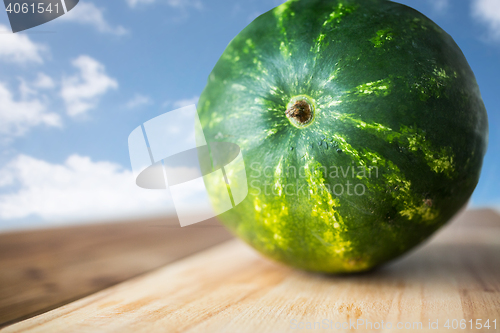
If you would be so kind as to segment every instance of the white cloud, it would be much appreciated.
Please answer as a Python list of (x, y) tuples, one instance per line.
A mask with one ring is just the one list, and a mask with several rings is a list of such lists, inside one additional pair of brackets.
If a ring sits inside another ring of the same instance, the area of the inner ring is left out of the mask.
[(489, 38), (495, 40), (500, 40), (500, 0), (473, 0), (472, 5), (472, 14), (475, 19), (489, 27)]
[(130, 109), (137, 108), (142, 106), (151, 104), (152, 102), (151, 98), (148, 96), (147, 96), (140, 94), (135, 94), (135, 95), (132, 99), (127, 102), (126, 107)]
[(36, 96), (38, 95), (38, 91), (29, 83), (23, 78), (19, 77), (21, 78), (18, 78), (20, 82), (19, 89), (19, 94), (21, 99), (24, 100), (30, 99), (31, 97)]
[(95, 6), (93, 3), (80, 1), (78, 5), (74, 9), (70, 11), (66, 14), (58, 18), (58, 20), (63, 21), (68, 21), (75, 22), (92, 26), (100, 32), (104, 33), (108, 33), (118, 35), (122, 35), (127, 33), (127, 30), (123, 27), (119, 25), (119, 26), (114, 27), (109, 24), (104, 17), (104, 9)]
[(449, 4), (449, 0), (428, 0), (428, 1), (432, 6), (435, 12), (439, 13), (443, 13), (446, 9), (448, 9), (450, 2)]
[(175, 101), (172, 103), (167, 101), (164, 104), (165, 107), (172, 105), (174, 109), (182, 108), (182, 107), (190, 105), (195, 104), (198, 102), (199, 98), (199, 96), (194, 96), (191, 98), (183, 99)]
[[(185, 9), (190, 7), (195, 9), (200, 10), (204, 7), (201, 1), (197, 0), (163, 0), (162, 2), (173, 8), (181, 9)], [(136, 7), (137, 5), (150, 4), (156, 2), (156, 0), (126, 0), (129, 6), (132, 8)]]
[(136, 7), (138, 5), (146, 4), (150, 4), (156, 1), (154, 0), (126, 0), (129, 6), (132, 8)]
[[(41, 54), (46, 48), (45, 46), (35, 43), (29, 39), (29, 37), (23, 34), (1, 33), (0, 36), (0, 60), (7, 62), (19, 63), (44, 63)], [(0, 24), (0, 31), (10, 31), (10, 29), (5, 26)]]
[(45, 74), (40, 72), (41, 73), (38, 73), (37, 77), (34, 83), (33, 84), (36, 88), (45, 89), (50, 89), (55, 87), (55, 83), (53, 79), (49, 76)]
[(8, 88), (4, 83), (0, 82), (0, 134), (10, 136), (19, 136), (24, 134), (32, 127), (40, 125), (55, 126), (61, 126), (61, 120), (58, 114), (47, 111), (46, 101), (40, 98), (36, 98), (32, 96), (37, 94), (26, 83), (22, 81), (20, 87), (20, 98), (16, 99)]
[(41, 217), (44, 221), (82, 221), (96, 219), (128, 217), (132, 215), (141, 215), (165, 213), (170, 209), (168, 192), (160, 190), (145, 190), (136, 186), (132, 172), (115, 163), (107, 162), (94, 162), (90, 158), (71, 154), (63, 164), (54, 164), (25, 155), (19, 155), (0, 170), (0, 187), (11, 186), (18, 186), (17, 191), (0, 195), (0, 218), (5, 220), (25, 218), (33, 215)]
[(61, 95), (66, 104), (67, 112), (70, 116), (74, 116), (82, 114), (95, 107), (98, 101), (98, 97), (104, 94), (111, 89), (117, 89), (118, 85), (117, 81), (106, 74), (104, 65), (89, 56), (82, 55), (71, 62), (79, 71), (79, 73), (68, 78), (63, 78), (61, 91)]

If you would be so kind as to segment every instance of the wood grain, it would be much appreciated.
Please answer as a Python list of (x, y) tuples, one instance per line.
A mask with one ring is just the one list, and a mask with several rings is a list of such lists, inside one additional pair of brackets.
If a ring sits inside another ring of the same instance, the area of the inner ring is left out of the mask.
[(135, 222), (99, 224), (7, 233), (0, 234), (0, 326), (41, 313), (161, 266), (221, 242), (230, 238), (230, 234), (214, 220), (208, 221), (188, 227), (181, 228), (176, 218), (161, 218)]
[[(266, 260), (238, 240), (233, 240), (165, 266), (150, 273), (132, 279), (49, 312), (5, 328), (3, 332), (247, 332), (281, 332), (312, 331), (293, 329), (293, 324), (331, 320), (328, 331), (348, 332), (354, 329), (335, 329), (335, 323), (366, 321), (373, 323), (391, 322), (393, 329), (365, 329), (364, 325), (355, 331), (397, 332), (429, 332), (428, 323), (438, 321), (439, 329), (431, 332), (444, 332), (457, 331), (443, 328), (447, 319), (485, 320), (500, 322), (500, 217), (491, 211), (471, 211), (441, 230), (429, 243), (400, 260), (370, 273), (347, 276), (330, 276), (301, 272)], [(400, 323), (422, 323), (422, 330), (416, 327), (400, 330), (395, 328)], [(464, 329), (460, 332), (476, 332), (481, 330)], [(492, 327), (484, 332), (499, 332)]]

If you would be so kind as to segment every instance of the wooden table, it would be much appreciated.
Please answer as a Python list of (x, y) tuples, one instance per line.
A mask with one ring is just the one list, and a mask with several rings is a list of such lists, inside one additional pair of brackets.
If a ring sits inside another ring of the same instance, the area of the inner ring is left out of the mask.
[(83, 297), (179, 259), (231, 238), (230, 234), (215, 220), (211, 220), (184, 228), (180, 227), (177, 218), (159, 218), (121, 223), (105, 223), (0, 234), (0, 326), (4, 326), (52, 309)]
[[(238, 240), (231, 240), (168, 264), (151, 272), (141, 275), (31, 318), (6, 327), (2, 332), (248, 332), (294, 332), (299, 331), (372, 332), (500, 332), (500, 217), (491, 210), (467, 211), (443, 229), (429, 242), (404, 258), (371, 273), (349, 276), (328, 276), (297, 271), (265, 259)], [(475, 329), (476, 321), (483, 324), (489, 319), (490, 329)], [(460, 320), (467, 326), (460, 330)], [(430, 331), (429, 322), (437, 328)], [(447, 321), (451, 329), (445, 327)]]

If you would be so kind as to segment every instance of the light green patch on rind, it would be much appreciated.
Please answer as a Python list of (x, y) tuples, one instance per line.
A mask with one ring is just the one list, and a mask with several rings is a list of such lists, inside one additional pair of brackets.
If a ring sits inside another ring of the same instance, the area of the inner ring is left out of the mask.
[(343, 3), (339, 3), (328, 16), (328, 17), (324, 22), (322, 26), (325, 27), (329, 26), (330, 28), (341, 23), (343, 17), (353, 12), (357, 9), (357, 5), (351, 5), (347, 6)]
[(338, 64), (338, 62), (335, 66), (335, 70), (331, 73), (327, 80), (324, 84), (325, 85), (330, 82), (334, 80), (338, 75), (340, 71), (340, 69), (338, 66), (337, 68)]
[(410, 152), (415, 154), (420, 151), (423, 155), (428, 166), (436, 173), (441, 173), (450, 179), (454, 177), (456, 167), (454, 161), (454, 154), (450, 147), (433, 147), (432, 143), (426, 139), (425, 132), (412, 126), (401, 126), (400, 132), (395, 131), (388, 127), (378, 123), (368, 123), (358, 119), (349, 114), (337, 114), (336, 119), (344, 122), (349, 122), (354, 126), (383, 140), (389, 143), (397, 142), (400, 146), (405, 148)]
[(394, 201), (393, 206), (397, 208), (401, 216), (405, 216), (410, 220), (426, 222), (431, 222), (437, 217), (439, 213), (435, 208), (429, 207), (426, 203), (426, 198), (418, 195), (413, 192), (411, 187), (411, 183), (394, 163), (388, 160), (378, 153), (365, 148), (360, 152), (349, 144), (347, 139), (340, 135), (335, 134), (333, 138), (342, 152), (348, 155), (358, 164), (368, 169), (376, 167), (380, 174), (384, 179), (384, 186), (380, 185), (380, 182), (366, 182), (367, 188), (375, 193), (382, 191), (390, 191), (392, 197)]
[[(290, 177), (289, 162), (282, 156), (280, 158), (269, 182), (273, 188), (273, 195), (258, 194), (253, 197), (255, 220), (259, 224), (258, 228), (262, 228), (267, 231), (257, 234), (256, 246), (268, 253), (281, 253), (297, 245), (289, 243), (287, 235), (286, 236), (290, 201), (298, 200), (312, 209), (310, 215), (315, 222), (313, 230), (305, 226), (305, 232), (310, 234), (323, 245), (320, 256), (324, 260), (323, 265), (327, 267), (335, 267), (348, 271), (362, 271), (374, 264), (366, 256), (360, 257), (354, 254), (352, 243), (347, 237), (348, 227), (339, 212), (340, 204), (339, 199), (333, 196), (330, 189), (326, 184), (324, 171), (321, 164), (306, 153), (303, 165), (299, 167), (304, 172), (306, 185), (304, 195), (299, 196), (298, 189), (293, 182)], [(292, 193), (284, 186), (291, 186), (293, 189)]]
[[(425, 132), (417, 128), (410, 126), (401, 126), (399, 133), (388, 127), (378, 123), (368, 123), (356, 118), (351, 114), (340, 114), (332, 111), (332, 115), (336, 120), (344, 123), (349, 122), (358, 128), (368, 132), (389, 143), (396, 142), (402, 147), (415, 154), (418, 152), (422, 153), (428, 166), (436, 173), (441, 173), (450, 179), (454, 177), (456, 168), (454, 163), (455, 157), (453, 152), (450, 147), (433, 147), (432, 143), (426, 139)], [(432, 74), (425, 75), (419, 78), (418, 81), (410, 86), (410, 91), (417, 93), (422, 101), (427, 101), (430, 97), (439, 98), (444, 97), (444, 87), (453, 83), (451, 81), (459, 77), (455, 71), (443, 68), (434, 67)], [(388, 96), (391, 92), (392, 85), (395, 78), (388, 77), (380, 80), (366, 83), (358, 86), (349, 92), (359, 97), (367, 97), (371, 96), (380, 97)], [(400, 80), (405, 78), (396, 77)]]
[(380, 96), (388, 96), (391, 92), (391, 87), (392, 81), (389, 77), (381, 80), (370, 82), (357, 86), (352, 92), (359, 96), (369, 95)]
[[(235, 48), (233, 44), (229, 44), (221, 58), (222, 59), (233, 66), (237, 66), (240, 61), (244, 61), (248, 62), (250, 58), (256, 70), (245, 72), (245, 76), (247, 76), (253, 80), (261, 82), (263, 86), (268, 85), (269, 79), (269, 73), (267, 67), (263, 64), (262, 55), (257, 48), (253, 39), (251, 38), (244, 39), (244, 45), (239, 48)], [(215, 76), (208, 79), (212, 82), (216, 80)], [(230, 87), (235, 88), (239, 92), (241, 92), (240, 87)]]
[(428, 166), (436, 173), (444, 173), (449, 179), (453, 178), (455, 174), (454, 155), (450, 147), (433, 148), (431, 142), (426, 140), (425, 133), (417, 128), (402, 126), (399, 138), (403, 138), (407, 140), (408, 144), (408, 149), (413, 152), (421, 151), (423, 153)]
[[(258, 237), (257, 242), (259, 246), (267, 252), (271, 253), (274, 252), (276, 247), (285, 249), (290, 245), (288, 241), (290, 239), (283, 235), (286, 225), (286, 218), (288, 215), (288, 207), (285, 200), (277, 200), (273, 202), (269, 202), (261, 199), (266, 199), (266, 196), (255, 196), (253, 202), (255, 210), (255, 220), (262, 224), (260, 227), (268, 231), (273, 235), (273, 239), (271, 240), (264, 236), (267, 233), (261, 233), (257, 234)], [(241, 226), (244, 228), (247, 226), (243, 225)]]
[(410, 18), (406, 20), (406, 21), (411, 31), (423, 30), (426, 31), (430, 29), (431, 29), (440, 34), (444, 33), (443, 32), (440, 28), (428, 20), (423, 20), (419, 18)]
[(290, 0), (277, 7), (272, 11), (277, 21), (278, 28), (282, 36), (282, 40), (279, 47), (280, 52), (282, 56), (285, 60), (289, 60), (292, 55), (292, 53), (289, 47), (290, 43), (289, 42), (287, 33), (287, 29), (284, 23), (285, 18), (296, 16), (294, 12), (290, 10), (290, 7), (293, 2), (294, 1)]
[[(340, 229), (346, 228), (341, 216), (335, 211), (335, 208), (340, 206), (338, 199), (332, 197), (331, 190), (325, 186), (325, 179), (322, 171), (322, 165), (313, 159), (307, 152), (305, 157), (306, 163), (304, 167), (307, 182), (309, 186), (310, 201), (312, 202), (312, 215), (317, 216), (327, 225), (333, 228)], [(339, 225), (335, 225), (336, 222)]]
[(336, 263), (349, 271), (361, 271), (371, 266), (372, 264), (367, 256), (354, 260), (352, 257), (353, 250), (352, 243), (347, 237), (348, 227), (338, 211), (340, 207), (340, 202), (338, 198), (334, 198), (332, 194), (332, 190), (326, 185), (325, 176), (322, 170), (327, 170), (319, 162), (314, 160), (309, 154), (306, 154), (306, 163), (304, 167), (307, 182), (309, 190), (309, 203), (311, 207), (311, 216), (320, 220), (325, 226), (321, 234), (312, 231), (314, 237), (318, 239), (324, 246), (327, 258), (331, 261)]
[(394, 34), (392, 31), (392, 29), (388, 28), (389, 29), (385, 29), (377, 31), (375, 37), (371, 38), (369, 41), (373, 43), (375, 48), (380, 48), (388, 41), (393, 40), (394, 36)]
[(284, 41), (281, 41), (280, 46), (280, 52), (282, 56), (285, 60), (289, 60), (289, 59), (292, 55), (292, 54), (287, 45)]
[(444, 92), (444, 88), (449, 84), (452, 79), (458, 78), (458, 75), (455, 71), (451, 72), (443, 68), (434, 67), (432, 74), (425, 75), (418, 79), (411, 87), (411, 91), (419, 94), (420, 100), (427, 101), (431, 97), (439, 98), (443, 97)]
[[(427, 101), (430, 97), (441, 98), (445, 96), (444, 93), (445, 87), (453, 84), (453, 80), (458, 78), (458, 73), (449, 69), (434, 67), (432, 74), (427, 74), (410, 80), (407, 78), (400, 76), (389, 77), (379, 80), (365, 83), (357, 86), (349, 92), (357, 95), (358, 96), (387, 96), (392, 93), (390, 92), (395, 80), (400, 80), (403, 82), (414, 81), (410, 85), (410, 92), (418, 95), (421, 101)], [(332, 73), (332, 80), (336, 77), (338, 73)]]
[(314, 42), (314, 45), (312, 46), (310, 51), (314, 54), (313, 63), (317, 61), (319, 56), (324, 48), (328, 47), (330, 41), (327, 37), (327, 31), (329, 31), (333, 28), (339, 25), (344, 17), (349, 14), (353, 12), (357, 9), (357, 5), (347, 5), (340, 3), (334, 7), (332, 12), (328, 15), (325, 21), (323, 22), (321, 30)]
[(320, 33), (318, 37), (317, 37), (315, 41), (315, 45), (311, 48), (311, 52), (315, 53), (316, 54), (320, 52), (322, 46), (326, 46), (328, 44), (326, 43), (325, 42), (326, 34), (322, 33)]

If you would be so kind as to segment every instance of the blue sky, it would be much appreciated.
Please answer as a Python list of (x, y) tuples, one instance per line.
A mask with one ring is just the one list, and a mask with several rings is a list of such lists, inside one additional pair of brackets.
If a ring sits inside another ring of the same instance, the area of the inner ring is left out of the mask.
[[(230, 1), (212, 0), (138, 0), (82, 1), (67, 15), (43, 25), (17, 34), (10, 33), (6, 12), (0, 13), (0, 230), (33, 226), (160, 214), (172, 212), (173, 206), (165, 192), (145, 190), (135, 187), (130, 168), (127, 144), (128, 134), (140, 124), (158, 115), (181, 106), (194, 103), (204, 87), (209, 73), (230, 40), (257, 16), (280, 4), (278, 0)], [(500, 0), (402, 0), (398, 1), (417, 9), (432, 19), (448, 32), (462, 49), (476, 75), (489, 116), (490, 128), (490, 141), (480, 182), (471, 202), (472, 206), (500, 207), (500, 132), (500, 61)]]

